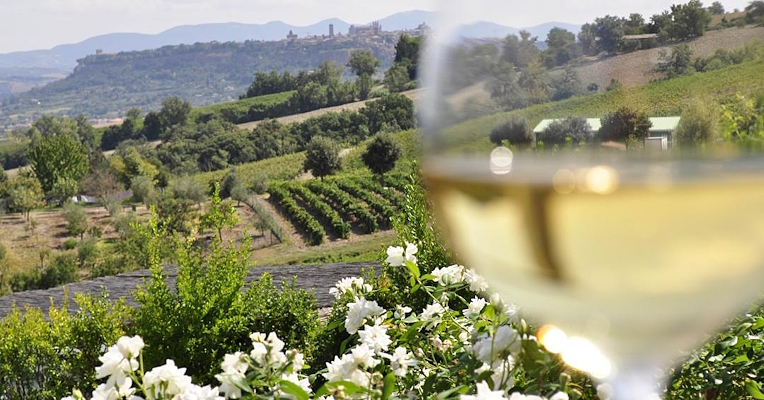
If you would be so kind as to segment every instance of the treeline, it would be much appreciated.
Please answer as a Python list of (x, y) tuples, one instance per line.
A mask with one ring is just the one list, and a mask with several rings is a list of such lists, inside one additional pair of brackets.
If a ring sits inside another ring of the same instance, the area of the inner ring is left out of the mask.
[(357, 111), (346, 111), (326, 113), (299, 123), (285, 125), (274, 120), (264, 121), (251, 131), (243, 132), (230, 123), (214, 119), (208, 122), (192, 123), (177, 126), (165, 133), (166, 141), (153, 151), (147, 150), (148, 157), (155, 157), (159, 164), (174, 174), (182, 174), (223, 169), (230, 166), (302, 151), (313, 136), (324, 136), (341, 143), (356, 144), (370, 136), (382, 131), (395, 131), (411, 129), (415, 125), (412, 101), (401, 94), (391, 94), (370, 102), (363, 108)]

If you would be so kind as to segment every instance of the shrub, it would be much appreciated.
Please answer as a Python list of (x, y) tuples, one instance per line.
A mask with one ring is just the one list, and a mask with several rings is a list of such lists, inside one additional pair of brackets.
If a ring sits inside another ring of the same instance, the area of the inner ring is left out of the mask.
[(538, 135), (538, 140), (543, 142), (545, 145), (564, 144), (570, 142), (576, 144), (589, 142), (594, 139), (593, 135), (590, 133), (591, 129), (585, 118), (575, 117), (570, 117), (552, 122), (545, 130)]
[(78, 243), (77, 239), (72, 238), (68, 238), (62, 245), (62, 249), (65, 250), (72, 250), (76, 248)]
[(533, 133), (528, 124), (525, 118), (517, 116), (513, 116), (510, 118), (500, 122), (493, 127), (490, 134), (490, 138), (491, 142), (498, 145), (502, 144), (504, 140), (508, 141), (510, 145), (516, 145), (518, 146), (529, 145), (533, 143), (535, 139)]
[(77, 258), (75, 254), (71, 253), (64, 253), (54, 256), (53, 260), (43, 272), (40, 278), (39, 286), (44, 289), (51, 288), (76, 281), (77, 277)]
[(100, 251), (97, 245), (97, 240), (92, 238), (83, 241), (79, 243), (77, 250), (77, 261), (80, 268), (91, 270), (95, 267), (99, 260), (100, 256)]
[(63, 212), (63, 216), (67, 223), (67, 230), (70, 235), (75, 236), (80, 236), (81, 240), (88, 227), (88, 219), (86, 211), (82, 207), (71, 203), (65, 205)]
[(155, 202), (156, 194), (156, 189), (153, 181), (150, 177), (143, 175), (138, 175), (132, 179), (130, 187), (132, 191), (134, 201), (146, 204), (152, 204)]
[(605, 141), (625, 141), (629, 138), (639, 140), (646, 138), (649, 133), (649, 129), (652, 125), (645, 112), (623, 107), (613, 113), (605, 116), (602, 120), (602, 124), (598, 134), (600, 140)]
[[(248, 272), (249, 242), (245, 240), (238, 248), (232, 244), (224, 245), (215, 237), (207, 251), (194, 247), (191, 242), (179, 243), (176, 257), (178, 272), (174, 284), (169, 283), (160, 259), (160, 247), (164, 246), (161, 237), (150, 234), (145, 249), (151, 260), (151, 278), (134, 294), (139, 306), (132, 314), (134, 332), (142, 336), (151, 346), (146, 349), (145, 359), (148, 364), (159, 364), (170, 358), (188, 369), (188, 374), (209, 382), (217, 371), (224, 355), (250, 343), (249, 334), (257, 330), (273, 329), (292, 346), (308, 349), (317, 323), (316, 303), (313, 296), (290, 285), (283, 286), (280, 292), (272, 286), (271, 278), (265, 277), (244, 292), (244, 279)], [(157, 232), (160, 228), (154, 216), (150, 223), (149, 232)]]
[(696, 99), (688, 104), (686, 108), (682, 111), (681, 118), (675, 133), (675, 141), (680, 145), (690, 145), (703, 143), (707, 141), (712, 140), (718, 135), (718, 111), (708, 104), (700, 100)]
[(100, 364), (98, 359), (103, 345), (117, 340), (124, 332), (127, 319), (126, 308), (123, 301), (109, 301), (105, 294), (101, 297), (84, 296), (77, 294), (75, 302), (80, 310), (73, 314), (66, 312), (66, 303), (57, 308), (52, 306), (46, 316), (40, 309), (30, 308), (23, 311), (15, 308), (0, 321), (0, 337), (2, 341), (0, 348), (0, 399), (59, 399), (71, 393), (71, 388), (76, 386), (86, 392), (96, 388), (94, 369)]

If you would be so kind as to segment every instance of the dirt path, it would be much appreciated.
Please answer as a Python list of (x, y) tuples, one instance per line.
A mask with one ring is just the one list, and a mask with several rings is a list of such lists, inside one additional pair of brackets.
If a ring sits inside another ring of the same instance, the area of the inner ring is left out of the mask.
[[(370, 99), (368, 100), (355, 102), (337, 106), (324, 108), (304, 113), (286, 116), (274, 119), (284, 124), (288, 124), (297, 122), (301, 122), (310, 118), (319, 116), (328, 112), (337, 112), (345, 110), (354, 111), (363, 108), (368, 101), (372, 101), (376, 99)], [(416, 89), (400, 93), (413, 100), (416, 100), (422, 94), (422, 89)], [(237, 125), (240, 129), (251, 130), (263, 121), (254, 121)]]

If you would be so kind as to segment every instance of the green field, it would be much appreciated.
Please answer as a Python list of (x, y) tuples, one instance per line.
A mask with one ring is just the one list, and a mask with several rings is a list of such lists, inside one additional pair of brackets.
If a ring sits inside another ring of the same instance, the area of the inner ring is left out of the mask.
[[(221, 117), (225, 120), (234, 123), (241, 123), (248, 122), (255, 119), (250, 119), (250, 110), (254, 108), (264, 113), (286, 104), (296, 91), (283, 92), (243, 99), (236, 101), (194, 108), (190, 115), (192, 119), (196, 119), (201, 116), (210, 116), (215, 115)], [(278, 113), (271, 118), (283, 116)]]
[(700, 99), (706, 102), (723, 103), (734, 99), (736, 95), (754, 96), (764, 91), (764, 59), (728, 67), (709, 72), (679, 77), (669, 80), (655, 81), (643, 86), (616, 90), (604, 93), (577, 97), (562, 101), (545, 103), (505, 113), (501, 113), (463, 122), (449, 129), (443, 136), (449, 138), (450, 147), (465, 151), (485, 152), (493, 147), (489, 140), (489, 134), (493, 126), (499, 121), (511, 115), (518, 115), (526, 118), (532, 128), (543, 119), (574, 116), (594, 118), (603, 116), (624, 106), (645, 111), (650, 117), (681, 115), (682, 107), (694, 99)]

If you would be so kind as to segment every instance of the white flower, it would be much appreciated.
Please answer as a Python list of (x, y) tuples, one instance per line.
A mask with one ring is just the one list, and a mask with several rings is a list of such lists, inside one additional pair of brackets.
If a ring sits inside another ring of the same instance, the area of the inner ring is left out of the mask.
[(431, 329), (436, 326), (441, 322), (441, 316), (445, 311), (444, 307), (437, 303), (432, 303), (426, 307), (420, 315), (420, 319), (427, 322), (424, 329)]
[(348, 304), (348, 312), (344, 324), (345, 328), (349, 334), (355, 334), (359, 328), (363, 326), (367, 317), (375, 317), (383, 314), (387, 311), (379, 306), (376, 301), (368, 301), (363, 297), (356, 297), (354, 302)]
[(383, 357), (391, 361), (391, 365), (393, 369), (394, 375), (400, 377), (404, 377), (407, 373), (408, 367), (412, 367), (417, 365), (417, 361), (412, 354), (402, 347), (397, 347), (393, 353), (394, 354), (382, 354), (382, 358)]
[(569, 400), (569, 397), (567, 393), (563, 392), (558, 392), (553, 395), (553, 396), (548, 399), (551, 400)]
[(250, 338), (253, 343), (256, 342), (265, 342), (267, 337), (267, 335), (263, 333), (257, 332), (255, 332), (250, 334)]
[(357, 277), (347, 277), (349, 278), (344, 278), (336, 283), (335, 287), (330, 289), (329, 292), (338, 300), (343, 294), (348, 293), (352, 294), (354, 296), (371, 292), (373, 288), (370, 284), (365, 283), (363, 278)]
[(462, 312), (465, 317), (469, 318), (474, 315), (479, 315), (480, 313), (487, 303), (484, 299), (476, 296), (471, 301), (467, 309), (464, 309)]
[(405, 306), (397, 305), (393, 315), (395, 319), (405, 319), (408, 313), (412, 312), (412, 308)]
[(251, 359), (257, 364), (261, 366), (265, 365), (265, 358), (268, 353), (268, 350), (266, 346), (263, 342), (253, 342), (253, 350), (251, 350), (250, 355)]
[(513, 329), (508, 326), (504, 325), (499, 327), (493, 337), (482, 335), (473, 347), (473, 351), (478, 359), (486, 363), (491, 364), (498, 355), (500, 353), (508, 351), (512, 354), (516, 354), (520, 349), (522, 344), (518, 333)]
[(330, 382), (343, 381), (345, 380), (350, 381), (362, 387), (368, 386), (369, 382), (369, 374), (361, 370), (359, 370), (352, 354), (346, 354), (341, 358), (336, 356), (333, 362), (327, 363), (327, 372), (322, 375)]
[(433, 279), (442, 286), (447, 286), (448, 284), (457, 283), (464, 281), (464, 267), (457, 265), (453, 265), (443, 268), (437, 268), (433, 270), (431, 274), (436, 278)]
[(138, 370), (139, 365), (137, 360), (133, 358), (131, 359), (125, 358), (116, 345), (114, 345), (109, 347), (106, 353), (98, 358), (103, 365), (96, 367), (96, 378), (100, 379), (105, 377), (109, 377), (106, 385), (110, 387), (114, 386), (115, 382), (122, 380), (126, 376), (126, 372)]
[(378, 353), (383, 350), (387, 351), (389, 346), (392, 342), (390, 338), (387, 334), (387, 328), (380, 325), (375, 325), (373, 326), (367, 325), (361, 330), (358, 333), (362, 343), (374, 350), (374, 352)]
[(514, 359), (511, 355), (503, 360), (497, 360), (489, 369), (492, 373), (492, 379), (494, 383), (494, 389), (497, 390), (503, 387), (510, 387), (514, 386), (514, 378), (511, 371), (514, 369)]
[(613, 397), (614, 393), (613, 387), (609, 384), (605, 383), (601, 384), (599, 384), (596, 388), (597, 392), (597, 396), (602, 400), (609, 400)]
[(387, 252), (387, 256), (385, 262), (391, 266), (402, 266), (405, 262), (409, 261), (413, 263), (417, 263), (417, 259), (415, 255), (418, 251), (418, 247), (414, 244), (408, 242), (407, 241), (405, 251), (403, 247), (388, 247)]
[(224, 373), (236, 373), (236, 372), (244, 374), (248, 368), (248, 364), (244, 357), (244, 353), (240, 352), (237, 352), (233, 354), (226, 354), (222, 363), (221, 364), (221, 368)]
[(306, 392), (311, 393), (312, 392), (310, 384), (308, 378), (302, 378), (296, 373), (289, 374), (282, 374), (281, 379), (289, 381), (296, 384)]
[(132, 386), (132, 379), (123, 375), (116, 377), (112, 384), (108, 382), (100, 385), (93, 391), (91, 396), (93, 400), (120, 400), (126, 397), (132, 396), (135, 390)]
[(375, 353), (372, 348), (365, 344), (360, 344), (351, 350), (351, 353), (353, 361), (356, 365), (366, 367), (373, 368), (381, 362), (374, 358)]
[(461, 395), (459, 400), (494, 400), (507, 399), (503, 391), (492, 391), (488, 385), (488, 384), (484, 382), (477, 383), (477, 391), (476, 395)]
[(132, 337), (123, 336), (119, 338), (116, 344), (119, 351), (125, 358), (130, 359), (137, 357), (144, 346), (144, 342), (140, 336), (137, 335)]
[(418, 247), (414, 244), (406, 242), (406, 246), (405, 255), (405, 260), (414, 263), (418, 262), (417, 261), (417, 257), (416, 259), (415, 255), (418, 251)]
[(147, 388), (154, 387), (157, 393), (161, 393), (166, 396), (171, 396), (181, 394), (187, 387), (191, 385), (191, 378), (185, 375), (186, 368), (177, 368), (173, 360), (167, 359), (165, 365), (157, 367), (146, 373), (144, 379), (144, 384)]
[(242, 373), (235, 371), (230, 372), (225, 372), (214, 376), (220, 383), (221, 381), (220, 391), (224, 393), (226, 398), (237, 399), (242, 397), (242, 391), (239, 385), (246, 385), (246, 376)]
[(498, 351), (510, 350), (511, 354), (516, 354), (520, 351), (521, 341), (517, 331), (506, 325), (502, 325), (497, 330), (494, 339), (494, 347)]
[(510, 396), (509, 400), (545, 400), (543, 397), (535, 395), (525, 395), (515, 392)]
[(174, 397), (173, 400), (224, 400), (224, 397), (221, 396), (217, 387), (212, 387), (209, 385), (202, 387), (195, 385), (189, 385), (183, 393)]
[(386, 252), (387, 256), (385, 262), (391, 266), (399, 266), (403, 265), (405, 261), (404, 254), (404, 249), (401, 247), (397, 247), (389, 246)]
[(464, 281), (470, 285), (470, 289), (474, 292), (479, 293), (486, 291), (488, 288), (488, 284), (486, 280), (480, 275), (471, 269), (464, 270)]
[(298, 371), (302, 370), (304, 366), (304, 355), (298, 351), (293, 349), (287, 352), (287, 358), (292, 361), (293, 370)]

